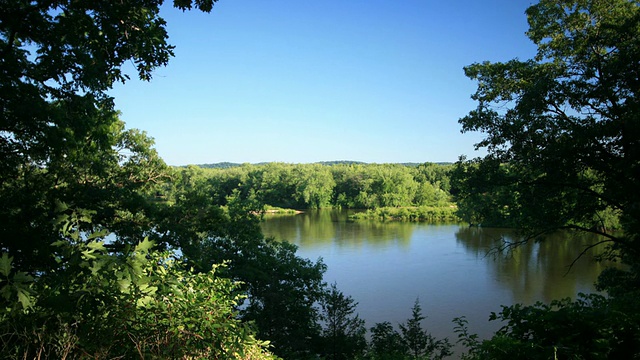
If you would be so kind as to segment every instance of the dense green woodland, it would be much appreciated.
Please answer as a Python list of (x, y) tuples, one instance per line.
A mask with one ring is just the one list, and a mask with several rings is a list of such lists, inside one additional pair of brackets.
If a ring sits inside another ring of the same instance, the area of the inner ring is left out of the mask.
[[(153, 142), (142, 130), (126, 129), (108, 92), (117, 82), (124, 83), (132, 74), (146, 81), (173, 56), (157, 0), (35, 1), (0, 1), (0, 303), (0, 351), (5, 358), (110, 359), (114, 358), (313, 359), (438, 359), (450, 355), (450, 340), (433, 338), (421, 325), (424, 317), (418, 300), (398, 329), (386, 321), (368, 329), (356, 313), (356, 301), (322, 280), (326, 265), (296, 256), (296, 246), (263, 238), (258, 223), (266, 205), (287, 208), (343, 207), (405, 211), (409, 208), (448, 207), (455, 200), (460, 218), (474, 224), (511, 226), (522, 230), (523, 241), (544, 241), (544, 234), (559, 230), (596, 233), (610, 249), (602, 256), (625, 265), (602, 273), (596, 286), (606, 295), (589, 295), (531, 306), (513, 305), (488, 316), (505, 324), (490, 340), (469, 333), (464, 317), (453, 320), (466, 359), (626, 359), (640, 358), (640, 143), (640, 4), (626, 0), (541, 0), (526, 10), (530, 28), (526, 35), (539, 47), (535, 59), (473, 64), (463, 70), (477, 85), (476, 108), (459, 121), (463, 131), (481, 131), (487, 137), (476, 146), (487, 150), (487, 156), (450, 165), (422, 164), (407, 165), (346, 163), (294, 165), (275, 163), (213, 169), (168, 167), (153, 148)], [(210, 12), (216, 0), (173, 0), (178, 9)], [(124, 63), (135, 64), (135, 74), (124, 73)]]
[[(446, 206), (451, 204), (450, 187), (450, 175), (453, 165), (440, 165), (429, 163), (412, 166), (396, 164), (303, 164), (268, 163), (255, 165), (247, 164), (235, 167), (202, 169), (192, 166), (180, 170), (184, 176), (205, 181), (210, 188), (209, 192), (216, 203), (225, 204), (227, 199), (236, 192), (244, 198), (248, 198), (273, 207), (299, 209), (338, 208), (371, 209), (384, 207), (433, 206)], [(160, 195), (173, 202), (172, 188), (168, 188)]]

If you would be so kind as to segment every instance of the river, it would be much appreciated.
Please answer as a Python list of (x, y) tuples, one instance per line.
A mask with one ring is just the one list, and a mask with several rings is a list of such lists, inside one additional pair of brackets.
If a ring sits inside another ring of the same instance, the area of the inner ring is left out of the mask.
[(353, 297), (358, 303), (357, 312), (369, 328), (378, 322), (389, 321), (395, 326), (409, 318), (414, 301), (418, 298), (426, 318), (424, 325), (435, 337), (446, 337), (455, 342), (452, 319), (462, 315), (468, 319), (470, 332), (487, 337), (500, 326), (488, 320), (490, 313), (500, 311), (500, 304), (508, 305), (516, 303), (532, 304), (536, 302), (568, 297), (574, 298), (578, 292), (595, 292), (593, 283), (605, 265), (594, 261), (594, 252), (590, 251), (569, 268), (575, 257), (596, 240), (592, 237), (563, 233), (554, 234), (542, 242), (526, 244), (510, 252), (494, 255), (489, 252), (505, 240), (512, 241), (517, 240), (513, 231), (505, 229), (471, 228), (465, 225), (366, 221), (349, 222), (347, 211), (322, 210), (293, 215), (266, 216), (261, 226), (265, 235), (288, 241), (299, 246), (298, 255), (315, 260), (321, 257), (328, 268), (324, 279), (329, 283), (336, 282), (342, 292)]

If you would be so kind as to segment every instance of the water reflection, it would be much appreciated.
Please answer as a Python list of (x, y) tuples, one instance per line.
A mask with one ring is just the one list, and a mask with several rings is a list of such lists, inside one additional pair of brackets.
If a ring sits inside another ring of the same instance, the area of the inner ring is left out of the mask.
[[(512, 301), (530, 304), (540, 300), (544, 301), (575, 296), (580, 292), (593, 292), (595, 279), (603, 269), (613, 264), (595, 262), (594, 256), (605, 249), (603, 245), (592, 249), (574, 263), (575, 257), (587, 247), (597, 242), (599, 237), (569, 232), (560, 232), (547, 236), (544, 241), (528, 243), (498, 254), (493, 251), (505, 241), (514, 242), (519, 240), (515, 231), (507, 229), (484, 228), (460, 226), (445, 226), (444, 228), (453, 230), (451, 235), (437, 241), (455, 240), (471, 258), (485, 265), (488, 276), (495, 282), (512, 293)], [(268, 216), (261, 226), (266, 235), (297, 244), (305, 254), (314, 254), (314, 258), (327, 255), (330, 250), (338, 259), (341, 251), (350, 251), (344, 260), (349, 262), (366, 261), (374, 254), (381, 259), (393, 249), (416, 252), (423, 251), (419, 242), (427, 241), (424, 229), (439, 226), (433, 225), (399, 222), (359, 221), (355, 222), (348, 221), (349, 212), (337, 210), (317, 210), (295, 215), (284, 215)], [(367, 248), (368, 259), (357, 259), (351, 250)], [(451, 257), (451, 261), (465, 261), (459, 256), (452, 256), (451, 252), (437, 255)], [(410, 279), (419, 274), (405, 274)]]
[(312, 210), (301, 214), (293, 215), (272, 215), (266, 216), (261, 228), (266, 235), (275, 237), (276, 239), (289, 241), (307, 249), (319, 248), (331, 245), (355, 247), (370, 246), (384, 248), (390, 244), (405, 247), (409, 246), (413, 236), (414, 224), (398, 222), (360, 221), (354, 222), (348, 221), (349, 211), (333, 210)]
[(515, 242), (520, 239), (514, 231), (506, 229), (495, 229), (460, 227), (455, 234), (456, 241), (462, 244), (468, 252), (477, 257), (484, 257), (496, 280), (513, 292), (515, 301), (529, 304), (539, 300), (549, 301), (556, 299), (575, 296), (578, 292), (594, 292), (593, 284), (598, 275), (604, 268), (613, 264), (595, 261), (594, 257), (605, 249), (604, 245), (596, 246), (588, 251), (574, 263), (578, 254), (582, 253), (586, 248), (600, 240), (597, 236), (580, 234), (573, 232), (559, 232), (546, 236), (542, 241), (532, 242), (498, 253), (495, 250), (506, 242)]
[(471, 330), (484, 338), (497, 329), (498, 324), (487, 322), (490, 312), (500, 310), (500, 304), (531, 303), (575, 296), (578, 292), (592, 292), (595, 279), (606, 265), (593, 262), (594, 250), (576, 262), (570, 272), (568, 268), (578, 253), (598, 239), (594, 237), (575, 236), (570, 233), (559, 233), (540, 243), (530, 243), (496, 257), (487, 256), (488, 251), (499, 245), (504, 238), (515, 242), (517, 238), (514, 232), (503, 229), (469, 228), (465, 226), (412, 223), (367, 221), (349, 222), (347, 211), (314, 211), (292, 216), (267, 217), (262, 225), (265, 235), (292, 242), (300, 247), (299, 255), (312, 259), (323, 258), (328, 267), (324, 280), (330, 283), (335, 281), (344, 293), (350, 295), (359, 302), (358, 311), (369, 327), (377, 322), (390, 321), (393, 325), (407, 320), (411, 306), (418, 296), (428, 317), (429, 329), (438, 337), (454, 337), (451, 321), (454, 317), (465, 315), (470, 320)]

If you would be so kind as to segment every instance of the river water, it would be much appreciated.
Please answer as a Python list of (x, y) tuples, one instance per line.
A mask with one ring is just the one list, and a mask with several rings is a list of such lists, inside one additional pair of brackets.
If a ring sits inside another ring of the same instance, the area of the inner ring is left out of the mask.
[(488, 321), (490, 313), (500, 311), (500, 304), (508, 305), (516, 303), (532, 304), (536, 302), (576, 296), (577, 292), (594, 292), (594, 280), (606, 265), (593, 260), (595, 253), (591, 250), (570, 267), (576, 256), (597, 239), (568, 233), (554, 234), (542, 242), (527, 244), (507, 253), (495, 254), (490, 253), (505, 240), (516, 241), (515, 232), (505, 229), (470, 228), (464, 225), (366, 221), (349, 222), (347, 211), (307, 211), (301, 214), (267, 216), (262, 224), (264, 234), (299, 245), (298, 255), (315, 260), (321, 257), (328, 268), (324, 279), (329, 283), (336, 282), (340, 290), (358, 302), (357, 312), (369, 328), (378, 322), (389, 321), (396, 327), (410, 317), (413, 304), (418, 298), (426, 319), (424, 326), (437, 338), (447, 337), (455, 343), (452, 319), (464, 315), (469, 322), (469, 330), (485, 338), (499, 327), (498, 323)]

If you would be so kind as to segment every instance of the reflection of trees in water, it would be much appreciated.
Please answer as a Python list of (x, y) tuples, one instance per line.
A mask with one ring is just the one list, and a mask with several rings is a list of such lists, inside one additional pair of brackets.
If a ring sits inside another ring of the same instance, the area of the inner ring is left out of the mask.
[(284, 240), (307, 247), (321, 246), (334, 243), (340, 246), (382, 246), (392, 243), (407, 246), (411, 240), (415, 224), (399, 222), (359, 221), (353, 222), (348, 220), (348, 212), (339, 210), (313, 210), (295, 215), (280, 215), (267, 217), (262, 224), (263, 232), (268, 236), (272, 236), (279, 240)]
[(294, 243), (298, 243), (297, 226), (291, 226), (296, 220), (291, 220), (299, 215), (267, 215), (261, 223), (261, 227), (264, 234), (269, 237), (273, 237), (279, 240), (285, 240)]
[(513, 291), (514, 302), (531, 303), (540, 300), (545, 301), (574, 296), (579, 292), (594, 291), (593, 284), (600, 272), (606, 267), (613, 265), (602, 262), (598, 264), (593, 257), (606, 249), (601, 245), (590, 250), (570, 267), (578, 255), (586, 248), (600, 240), (594, 235), (580, 234), (573, 232), (558, 232), (547, 236), (540, 241), (531, 241), (523, 245), (497, 253), (495, 250), (506, 242), (515, 242), (520, 239), (514, 230), (482, 228), (469, 228), (461, 227), (455, 234), (458, 243), (463, 244), (466, 250), (478, 257), (485, 257), (497, 280)]
[[(568, 297), (575, 297), (577, 292), (589, 292), (594, 290), (593, 284), (599, 273), (610, 263), (596, 263), (593, 257), (605, 248), (601, 246), (591, 250), (574, 264), (569, 271), (569, 266), (582, 251), (589, 245), (597, 242), (598, 238), (594, 236), (579, 235), (571, 232), (560, 232), (549, 236), (543, 241), (530, 243), (494, 256), (488, 254), (490, 250), (498, 247), (505, 240), (514, 242), (519, 239), (514, 230), (483, 228), (453, 227), (449, 236), (464, 247), (467, 257), (476, 258), (482, 265), (487, 267), (487, 277), (512, 294), (514, 302), (530, 304), (538, 300), (547, 301)], [(315, 251), (322, 255), (318, 250), (334, 246), (349, 249), (358, 249), (362, 248), (379, 249), (382, 254), (386, 249), (412, 246), (412, 238), (425, 228), (413, 223), (366, 221), (349, 222), (345, 211), (323, 211), (308, 212), (300, 215), (272, 217), (263, 223), (264, 233), (281, 240), (287, 240), (302, 246), (306, 250)]]

